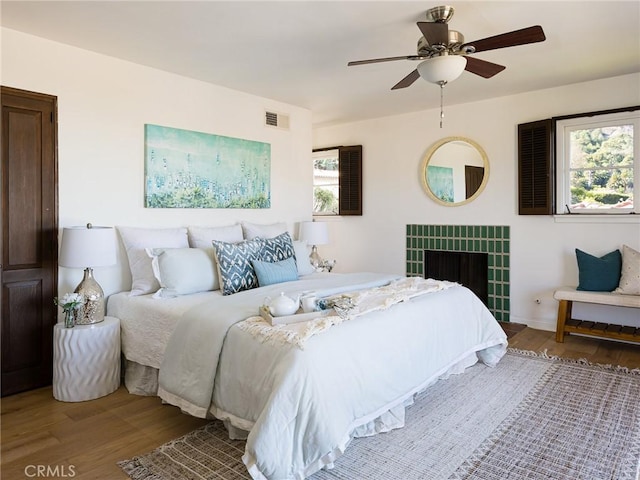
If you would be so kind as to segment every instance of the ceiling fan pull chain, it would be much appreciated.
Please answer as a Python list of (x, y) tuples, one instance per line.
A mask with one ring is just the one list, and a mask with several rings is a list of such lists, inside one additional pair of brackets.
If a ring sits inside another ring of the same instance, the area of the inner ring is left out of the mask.
[(444, 87), (446, 83), (447, 82), (439, 82), (440, 86), (440, 128), (443, 128), (444, 111), (443, 110), (443, 97)]

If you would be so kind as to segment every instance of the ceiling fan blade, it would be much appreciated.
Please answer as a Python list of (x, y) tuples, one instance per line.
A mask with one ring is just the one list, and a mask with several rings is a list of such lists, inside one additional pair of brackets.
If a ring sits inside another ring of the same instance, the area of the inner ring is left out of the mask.
[(392, 90), (409, 87), (411, 85), (421, 76), (416, 68), (399, 82), (391, 88)]
[(407, 56), (401, 56), (381, 58), (365, 60), (353, 61), (348, 62), (348, 66), (351, 66), (367, 64), (384, 62), (410, 59), (417, 56), (413, 55)]
[(423, 22), (417, 22), (417, 25), (430, 46), (439, 44), (446, 45), (448, 44), (448, 25), (445, 23)]
[(490, 78), (502, 71), (507, 67), (501, 65), (468, 56), (466, 56), (467, 63), (465, 69), (467, 71), (475, 74), (480, 76), (484, 78)]
[(546, 38), (544, 33), (542, 27), (538, 25), (482, 39), (472, 42), (465, 43), (461, 48), (463, 51), (466, 46), (474, 46), (475, 52), (479, 52), (526, 44), (540, 42), (544, 41)]

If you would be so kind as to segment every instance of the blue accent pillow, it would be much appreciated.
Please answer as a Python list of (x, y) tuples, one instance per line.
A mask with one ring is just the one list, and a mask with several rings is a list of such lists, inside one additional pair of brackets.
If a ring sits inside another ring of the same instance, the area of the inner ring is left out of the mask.
[(617, 249), (599, 258), (575, 248), (579, 274), (579, 284), (576, 290), (589, 291), (605, 291), (610, 292), (616, 289), (619, 284), (621, 273), (622, 260), (620, 251)]
[(257, 277), (252, 264), (252, 260), (261, 258), (262, 251), (264, 246), (264, 239), (257, 238), (252, 240), (236, 243), (231, 243), (214, 240), (212, 242), (218, 267), (221, 288), (223, 295), (228, 295), (242, 291), (251, 289), (259, 286)]
[(264, 244), (260, 260), (268, 262), (277, 262), (291, 257), (295, 257), (295, 252), (292, 239), (288, 232), (286, 232), (272, 238), (263, 239)]
[(290, 257), (284, 260), (275, 262), (269, 262), (258, 260), (253, 260), (252, 263), (258, 279), (259, 286), (263, 286), (291, 281), (298, 279), (298, 275), (296, 263), (294, 257)]

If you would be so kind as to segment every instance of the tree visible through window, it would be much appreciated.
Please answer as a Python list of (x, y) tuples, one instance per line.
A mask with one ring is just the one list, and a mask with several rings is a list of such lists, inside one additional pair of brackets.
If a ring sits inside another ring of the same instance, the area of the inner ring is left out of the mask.
[(314, 150), (312, 154), (313, 164), (313, 190), (314, 200), (313, 215), (361, 216), (363, 211), (362, 202), (362, 145), (350, 145)]
[(635, 177), (640, 173), (638, 165), (638, 142), (637, 133), (640, 123), (637, 111), (599, 116), (575, 118), (557, 121), (556, 128), (557, 133), (559, 169), (563, 175), (560, 198), (565, 202), (558, 210), (568, 210), (572, 213), (618, 213), (634, 211), (634, 192), (637, 188), (638, 183)]
[(314, 196), (313, 209), (313, 215), (339, 215), (339, 149), (319, 151), (313, 152), (313, 194)]
[(572, 131), (570, 148), (571, 152), (570, 178), (571, 192), (571, 208), (633, 207), (633, 125), (621, 125), (609, 127)]

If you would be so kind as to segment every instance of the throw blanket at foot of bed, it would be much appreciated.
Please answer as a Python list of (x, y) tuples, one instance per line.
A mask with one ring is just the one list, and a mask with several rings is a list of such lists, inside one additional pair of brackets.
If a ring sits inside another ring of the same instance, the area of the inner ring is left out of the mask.
[[(404, 426), (404, 407), (411, 402), (414, 395), (442, 377), (454, 373), (460, 373), (479, 359), (488, 365), (495, 365), (505, 352), (507, 342), (503, 331), (481, 301), (466, 288), (455, 286), (426, 295), (420, 295), (387, 308), (353, 318), (308, 339), (304, 351), (293, 345), (279, 345), (259, 341), (249, 333), (236, 326), (228, 328), (212, 374), (213, 391), (208, 390), (210, 405), (206, 414), (222, 419), (227, 425), (249, 432), (243, 461), (254, 479), (302, 479), (331, 464), (347, 447), (352, 438), (375, 434)], [(177, 391), (185, 391), (184, 384), (190, 382), (194, 390), (209, 381), (190, 374), (189, 368), (203, 372), (195, 361), (193, 344), (182, 340), (175, 346), (172, 338), (160, 372), (162, 397), (184, 408), (194, 404), (168, 389), (177, 385)], [(196, 340), (202, 350), (214, 344), (200, 328), (190, 332), (192, 324), (202, 323), (186, 316), (182, 326), (188, 332), (174, 333), (175, 338)], [(284, 290), (286, 294), (295, 294), (305, 290), (322, 291), (322, 285), (293, 285), (299, 282), (290, 282), (260, 295), (256, 300), (255, 309), (265, 297)], [(353, 291), (354, 278), (342, 277), (342, 292)], [(362, 286), (359, 290), (386, 285), (396, 278), (379, 278), (377, 285)], [(169, 375), (168, 371), (185, 373), (187, 380)], [(330, 295), (341, 293), (334, 284), (324, 286), (335, 289)], [(171, 368), (172, 361), (181, 364), (182, 368)], [(338, 282), (338, 277), (330, 274), (331, 282)], [(256, 314), (254, 309), (245, 318)]]
[(248, 332), (262, 342), (267, 342), (283, 345), (289, 343), (303, 350), (306, 343), (312, 336), (325, 332), (330, 328), (344, 322), (375, 311), (385, 310), (398, 303), (406, 301), (418, 296), (443, 290), (458, 285), (457, 283), (417, 277), (411, 277), (393, 281), (389, 285), (331, 296), (323, 300), (329, 305), (336, 305), (334, 313), (329, 315), (318, 316), (318, 318), (303, 322), (279, 325), (272, 325), (259, 315), (238, 323), (238, 328)]

